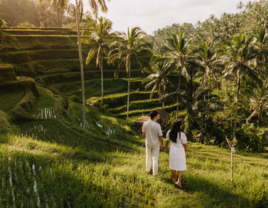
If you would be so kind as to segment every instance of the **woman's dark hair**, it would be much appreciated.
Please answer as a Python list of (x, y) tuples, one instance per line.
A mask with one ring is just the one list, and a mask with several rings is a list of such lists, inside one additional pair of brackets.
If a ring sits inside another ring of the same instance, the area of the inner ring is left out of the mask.
[(180, 126), (181, 128), (182, 122), (180, 120), (176, 120), (173, 124), (173, 126), (170, 132), (169, 137), (170, 135), (170, 140), (176, 143), (177, 141), (177, 136), (179, 132), (179, 138), (181, 138), (181, 131)]
[(159, 113), (160, 112), (156, 110), (152, 110), (149, 115), (150, 115), (151, 119), (155, 118)]

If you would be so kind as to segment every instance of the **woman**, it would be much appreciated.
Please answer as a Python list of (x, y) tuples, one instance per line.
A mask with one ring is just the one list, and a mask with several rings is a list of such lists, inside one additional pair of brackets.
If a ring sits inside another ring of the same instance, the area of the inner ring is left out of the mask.
[[(168, 146), (170, 140), (171, 142), (169, 156), (169, 167), (173, 176), (173, 182), (181, 188), (182, 188), (181, 181), (182, 175), (184, 170), (186, 170), (186, 162), (187, 148), (187, 144), (186, 146), (187, 140), (186, 136), (182, 131), (181, 133), (182, 123), (180, 120), (176, 120), (173, 125), (172, 129), (168, 131), (166, 137), (167, 141), (166, 143), (165, 150)], [(178, 180), (176, 180), (176, 171), (178, 171)]]

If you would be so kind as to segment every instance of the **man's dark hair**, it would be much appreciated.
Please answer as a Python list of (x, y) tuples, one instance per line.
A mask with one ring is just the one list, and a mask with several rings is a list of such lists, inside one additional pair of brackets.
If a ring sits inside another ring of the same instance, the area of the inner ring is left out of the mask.
[(159, 113), (160, 112), (156, 110), (152, 110), (149, 115), (150, 115), (151, 119), (154, 119)]

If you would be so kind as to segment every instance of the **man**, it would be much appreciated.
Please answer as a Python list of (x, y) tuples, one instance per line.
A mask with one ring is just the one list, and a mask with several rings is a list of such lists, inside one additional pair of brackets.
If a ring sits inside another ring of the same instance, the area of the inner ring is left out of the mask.
[(156, 110), (152, 110), (150, 113), (150, 117), (151, 119), (143, 123), (142, 134), (143, 135), (145, 139), (146, 149), (146, 169), (147, 173), (150, 173), (151, 169), (151, 161), (153, 158), (153, 175), (157, 177), (158, 167), (158, 162), (159, 152), (160, 142), (161, 144), (161, 148), (164, 149), (163, 144), (163, 135), (161, 129), (161, 125), (156, 122), (160, 117), (160, 113)]

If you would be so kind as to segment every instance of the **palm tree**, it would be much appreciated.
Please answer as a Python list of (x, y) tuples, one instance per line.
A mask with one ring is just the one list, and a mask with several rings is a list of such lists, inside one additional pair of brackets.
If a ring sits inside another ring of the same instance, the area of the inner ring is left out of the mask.
[(99, 67), (101, 71), (101, 102), (103, 105), (103, 57), (104, 55), (108, 55), (109, 49), (109, 44), (113, 39), (115, 37), (115, 33), (110, 33), (112, 29), (112, 22), (108, 19), (101, 17), (96, 21), (90, 22), (87, 26), (88, 30), (84, 31), (83, 35), (88, 37), (82, 39), (81, 42), (87, 44), (91, 45), (92, 47), (89, 52), (86, 60), (86, 64), (88, 65), (92, 59), (92, 58), (96, 56), (96, 66), (100, 66)]
[[(161, 56), (157, 56), (154, 60), (151, 60), (150, 64), (150, 68), (145, 68), (144, 71), (146, 71), (146, 72), (151, 74), (141, 82), (143, 83), (141, 84), (148, 83), (145, 87), (146, 90), (151, 87), (152, 87), (152, 92), (151, 90), (150, 98), (152, 98), (155, 90), (156, 89), (158, 88), (158, 94), (159, 100), (161, 103), (161, 99), (164, 94), (165, 96), (167, 85), (169, 82), (167, 75), (174, 69), (174, 65), (171, 64), (169, 60), (165, 59), (161, 59)], [(162, 102), (162, 108), (164, 108), (164, 102)]]
[(253, 38), (251, 37), (247, 37), (241, 33), (237, 35), (233, 37), (233, 38), (226, 47), (227, 51), (227, 55), (225, 58), (227, 62), (229, 62), (227, 69), (228, 70), (224, 75), (222, 79), (227, 80), (231, 78), (235, 80), (236, 82), (237, 87), (236, 96), (236, 108), (234, 126), (233, 134), (233, 138), (236, 139), (237, 112), (238, 108), (239, 96), (239, 92), (240, 88), (241, 80), (246, 78), (247, 75), (247, 77), (252, 79), (258, 83), (258, 85), (262, 83), (258, 76), (258, 72), (255, 68), (251, 68), (250, 61), (257, 57), (257, 52), (253, 47), (252, 42), (253, 44)]
[(129, 105), (130, 89), (131, 67), (131, 61), (136, 60), (142, 69), (142, 64), (144, 61), (141, 56), (141, 53), (151, 53), (151, 44), (147, 43), (144, 37), (147, 34), (138, 27), (133, 27), (135, 28), (128, 29), (128, 33), (117, 33), (120, 39), (120, 40), (116, 41), (112, 44), (113, 48), (109, 53), (109, 58), (108, 63), (114, 63), (119, 60), (118, 68), (115, 72), (115, 77), (117, 78), (119, 74), (121, 67), (124, 63), (126, 69), (128, 80), (128, 87), (127, 108), (127, 120), (128, 122), (129, 114)]
[(251, 108), (253, 111), (246, 121), (247, 124), (257, 113), (258, 115), (258, 126), (260, 126), (260, 122), (263, 110), (266, 109), (267, 109), (268, 103), (268, 90), (267, 86), (263, 85), (264, 86), (259, 87), (249, 90), (247, 90), (247, 94), (250, 96)]
[[(161, 48), (162, 52), (166, 53), (167, 57), (172, 60), (173, 63), (176, 67), (177, 71), (179, 71), (179, 79), (178, 90), (180, 90), (181, 78), (181, 73), (186, 70), (185, 66), (189, 59), (189, 53), (190, 55), (189, 46), (190, 41), (191, 43), (192, 38), (186, 39), (184, 36), (184, 32), (182, 31), (180, 31), (178, 35), (173, 34), (171, 37), (166, 38), (167, 44)], [(177, 97), (177, 110), (176, 117), (177, 119), (178, 115), (179, 102)]]
[(218, 87), (218, 83), (217, 78), (218, 80), (217, 74), (220, 74), (224, 68), (225, 67), (224, 62), (223, 60), (219, 59), (219, 57), (221, 50), (218, 49), (215, 44), (209, 41), (207, 41), (203, 44), (200, 44), (198, 49), (193, 52), (196, 52), (197, 53), (198, 59), (198, 63), (201, 67), (202, 71), (204, 72), (202, 80), (203, 84), (205, 83), (208, 77), (210, 77), (214, 79), (217, 83), (217, 87)]
[(240, 11), (241, 13), (241, 11), (244, 7), (244, 5), (242, 1), (240, 1), (237, 5), (237, 9), (241, 10)]
[(253, 5), (251, 1), (250, 1), (246, 4), (245, 8), (246, 6), (246, 10), (248, 10), (248, 11), (252, 9), (253, 7)]
[[(82, 51), (80, 33), (80, 25), (81, 19), (83, 15), (83, 1), (81, 0), (75, 0), (76, 4), (76, 11), (77, 31), (77, 36), (78, 40), (77, 44), (78, 44), (79, 56), (81, 75), (82, 95), (82, 113), (83, 127), (84, 129), (86, 124), (86, 120), (85, 113), (86, 115), (85, 104), (85, 98), (84, 79), (83, 60), (82, 55)], [(109, 12), (108, 11), (108, 7), (106, 5), (106, 1), (104, 0), (97, 0), (99, 1), (93, 0), (88, 0), (88, 2), (91, 8), (92, 12), (97, 20), (99, 7), (101, 7), (101, 11), (105, 13)], [(57, 3), (58, 2), (62, 9), (67, 5), (67, 0), (52, 0), (53, 3)], [(44, 0), (38, 0), (41, 2)], [(111, 0), (107, 0), (109, 1)]]
[(7, 23), (2, 19), (0, 17), (0, 34), (1, 44), (3, 41), (3, 31), (6, 27)]
[(67, 8), (67, 14), (70, 15), (70, 16), (73, 22), (76, 18), (76, 8), (74, 4), (70, 3)]
[(55, 22), (56, 22), (56, 19), (54, 14), (50, 7), (46, 8), (46, 9), (42, 11), (41, 16), (42, 23), (44, 23), (46, 27), (53, 27)]
[(266, 60), (267, 61), (268, 50), (267, 45), (266, 47), (268, 33), (266, 33), (266, 28), (265, 30), (266, 25), (264, 23), (260, 28), (256, 36), (257, 41), (256, 42), (255, 44), (258, 51), (258, 57), (257, 55), (258, 64), (263, 72), (265, 66), (264, 64)]

